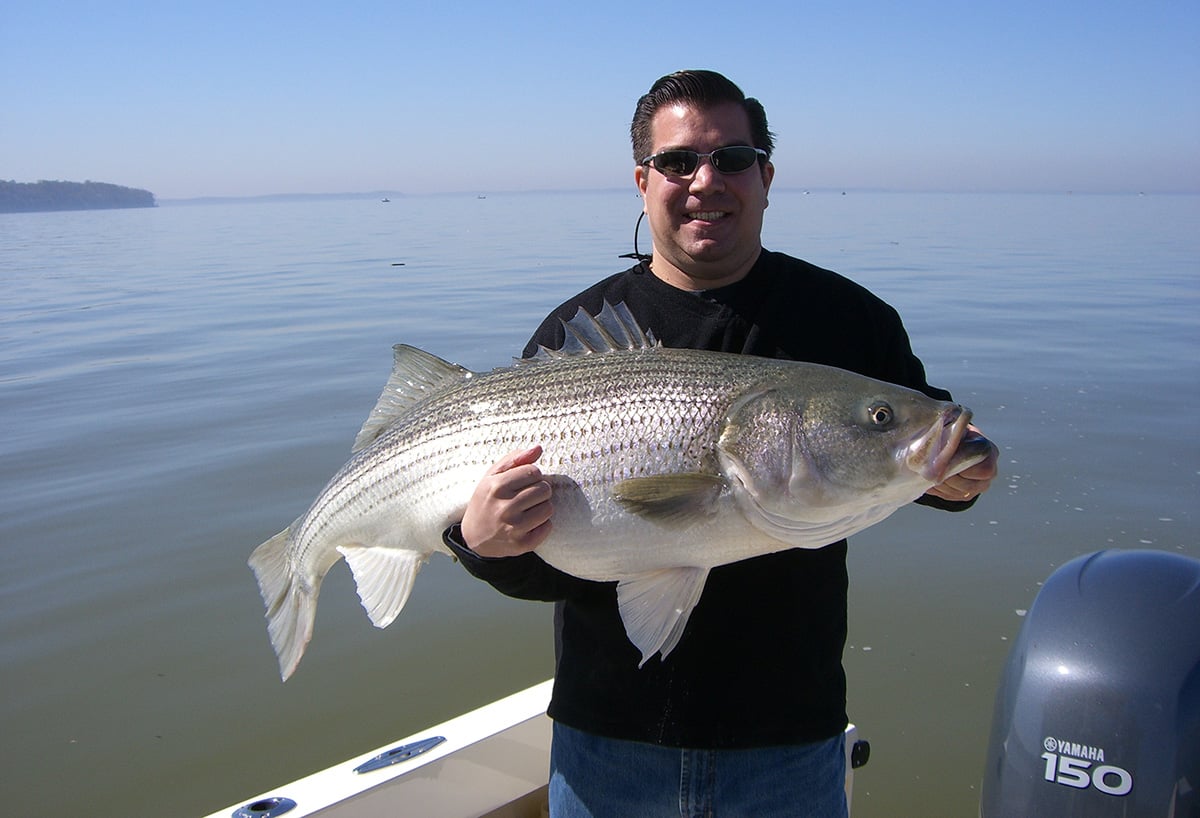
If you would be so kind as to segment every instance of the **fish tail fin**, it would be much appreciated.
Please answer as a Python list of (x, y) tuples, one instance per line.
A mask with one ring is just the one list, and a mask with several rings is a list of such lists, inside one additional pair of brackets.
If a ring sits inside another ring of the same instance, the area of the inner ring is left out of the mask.
[(421, 566), (428, 560), (429, 554), (413, 549), (365, 546), (354, 544), (338, 546), (336, 550), (344, 556), (352, 572), (362, 605), (373, 624), (379, 628), (388, 627), (405, 605)]
[(308, 587), (289, 565), (286, 550), (292, 531), (289, 527), (260, 545), (252, 553), (249, 563), (257, 579), (266, 610), (269, 638), (278, 659), (282, 681), (286, 681), (295, 670), (312, 636), (320, 578), (313, 587)]

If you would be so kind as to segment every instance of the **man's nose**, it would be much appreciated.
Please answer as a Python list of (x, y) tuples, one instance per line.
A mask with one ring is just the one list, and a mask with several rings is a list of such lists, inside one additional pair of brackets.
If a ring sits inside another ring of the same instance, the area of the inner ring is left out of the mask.
[(705, 190), (718, 189), (724, 185), (724, 174), (720, 173), (713, 165), (710, 156), (701, 156), (698, 164), (691, 177), (689, 190)]

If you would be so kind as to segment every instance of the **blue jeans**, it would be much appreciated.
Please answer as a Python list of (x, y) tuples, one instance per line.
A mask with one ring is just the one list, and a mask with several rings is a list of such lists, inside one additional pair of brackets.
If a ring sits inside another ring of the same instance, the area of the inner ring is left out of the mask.
[(550, 818), (845, 818), (848, 810), (844, 792), (845, 766), (843, 736), (811, 744), (740, 750), (697, 750), (673, 748), (606, 738), (579, 731), (556, 722), (553, 726), (549, 794)]

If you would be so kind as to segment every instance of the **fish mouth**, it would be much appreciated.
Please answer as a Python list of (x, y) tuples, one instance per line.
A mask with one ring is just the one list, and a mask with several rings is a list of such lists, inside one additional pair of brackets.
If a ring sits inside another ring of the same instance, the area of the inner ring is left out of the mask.
[(928, 430), (913, 441), (907, 449), (905, 461), (909, 468), (934, 485), (938, 485), (950, 477), (981, 461), (986, 457), (989, 445), (985, 437), (969, 431), (972, 412), (959, 404), (949, 404), (941, 413)]

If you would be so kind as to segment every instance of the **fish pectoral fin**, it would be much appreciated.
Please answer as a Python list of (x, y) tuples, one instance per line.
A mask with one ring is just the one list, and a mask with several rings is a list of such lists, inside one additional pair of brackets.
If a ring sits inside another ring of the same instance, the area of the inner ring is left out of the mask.
[(420, 567), (427, 561), (427, 555), (415, 550), (355, 545), (338, 546), (336, 550), (344, 556), (352, 572), (361, 602), (372, 623), (379, 628), (388, 627), (405, 605)]
[(658, 651), (665, 658), (679, 642), (691, 612), (700, 599), (709, 572), (708, 568), (672, 568), (648, 573), (620, 581), (617, 587), (618, 607), (628, 637), (641, 653), (640, 668)]
[(690, 472), (631, 478), (618, 482), (613, 489), (613, 496), (628, 513), (674, 528), (685, 528), (712, 515), (715, 511), (714, 505), (727, 485), (723, 477), (713, 474)]

